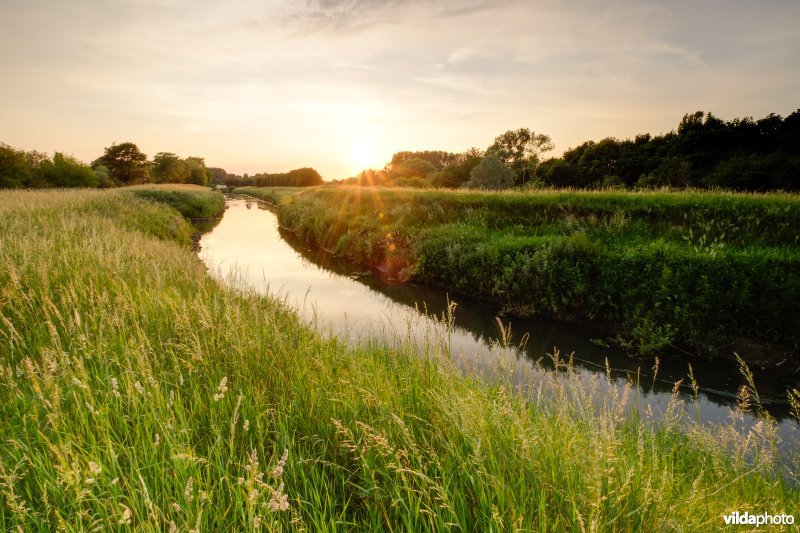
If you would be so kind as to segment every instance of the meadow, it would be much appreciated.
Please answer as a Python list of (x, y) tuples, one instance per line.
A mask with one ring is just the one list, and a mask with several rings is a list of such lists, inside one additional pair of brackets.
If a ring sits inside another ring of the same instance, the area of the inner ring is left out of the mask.
[(800, 297), (800, 196), (788, 194), (748, 194), (700, 191), (663, 191), (639, 192), (562, 190), (506, 192), (394, 189), (359, 187), (323, 187), (306, 190), (242, 188), (235, 191), (276, 202), (281, 224), (307, 242), (359, 262), (370, 264), (401, 280), (418, 280), (482, 298), (505, 314), (528, 316), (540, 315), (570, 320), (590, 321), (605, 328), (613, 341), (635, 353), (651, 356), (671, 347), (702, 356), (734, 358), (734, 353), (764, 368), (788, 363), (787, 372), (795, 371), (800, 363), (800, 315), (791, 307)]
[[(571, 379), (569, 363), (524, 391), (514, 391), (500, 380), (491, 385), (456, 370), (446, 344), (434, 339), (426, 346), (369, 343), (354, 347), (314, 332), (280, 301), (240, 288), (229, 289), (213, 280), (190, 248), (193, 227), (173, 205), (192, 215), (221, 202), (219, 193), (185, 187), (156, 193), (126, 190), (100, 191), (0, 192), (0, 527), (5, 530), (63, 530), (224, 531), (444, 530), (511, 531), (710, 530), (724, 527), (722, 515), (735, 511), (797, 513), (799, 458), (779, 461), (774, 423), (767, 417), (753, 427), (743, 428), (739, 411), (731, 411), (731, 423), (710, 428), (693, 422), (692, 407), (675, 397), (660, 416), (631, 409), (635, 386), (604, 395)], [(740, 408), (758, 410), (757, 391), (744, 388)], [(321, 192), (298, 197), (313, 203), (333, 193)]]

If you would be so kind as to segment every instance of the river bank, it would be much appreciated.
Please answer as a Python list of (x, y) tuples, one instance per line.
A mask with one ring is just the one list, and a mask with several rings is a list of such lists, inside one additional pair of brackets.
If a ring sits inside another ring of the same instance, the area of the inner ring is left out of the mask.
[(377, 189), (353, 187), (327, 187), (301, 191), (246, 188), (240, 191), (277, 202), (281, 224), (308, 243), (381, 269), (399, 279), (423, 281), (480, 297), (517, 316), (540, 315), (594, 323), (612, 332), (613, 341), (631, 351), (648, 356), (670, 347), (706, 357), (734, 358), (734, 352), (753, 365), (797, 373), (800, 318), (789, 305), (800, 292), (800, 253), (797, 248), (800, 202), (797, 196), (691, 192), (655, 193), (580, 192), (496, 193)]
[(779, 463), (774, 452), (775, 431), (769, 420), (743, 432), (734, 417), (730, 423), (707, 429), (692, 422), (691, 408), (676, 398), (663, 420), (646, 423), (647, 412), (629, 413), (635, 389), (589, 402), (592, 390), (567, 379), (544, 380), (524, 399), (504, 383), (489, 384), (454, 371), (443, 343), (352, 346), (313, 333), (283, 302), (241, 288), (227, 289), (211, 278), (189, 247), (190, 226), (174, 209), (120, 191), (0, 192), (0, 362), (0, 442), (0, 521), (4, 529), (113, 528), (234, 530), (248, 528), (279, 530), (470, 529), (709, 529), (723, 526), (723, 515), (736, 510), (792, 514), (799, 494), (786, 479), (799, 470), (796, 462)]

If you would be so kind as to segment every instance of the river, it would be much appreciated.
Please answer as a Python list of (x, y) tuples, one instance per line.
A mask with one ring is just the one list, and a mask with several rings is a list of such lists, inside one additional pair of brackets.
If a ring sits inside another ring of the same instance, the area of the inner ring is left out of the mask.
[[(556, 321), (498, 317), (494, 311), (465, 295), (449, 295), (444, 291), (424, 286), (394, 283), (372, 270), (307, 247), (281, 228), (269, 204), (250, 198), (229, 197), (222, 220), (201, 237), (199, 255), (215, 276), (227, 283), (240, 284), (277, 297), (296, 310), (304, 320), (323, 333), (335, 335), (350, 342), (381, 342), (410, 343), (420, 347), (446, 345), (460, 368), (483, 375), (488, 379), (506, 379), (521, 388), (554, 371), (553, 353), (574, 361), (574, 379), (597, 383), (597, 374), (602, 374), (603, 388), (621, 390), (627, 382), (636, 385), (635, 406), (656, 413), (663, 413), (673, 396), (674, 383), (683, 379), (678, 394), (683, 401), (694, 404), (694, 415), (704, 424), (729, 424), (738, 388), (745, 382), (734, 363), (691, 360), (694, 375), (700, 387), (696, 398), (690, 387), (688, 358), (675, 352), (661, 357), (657, 373), (653, 372), (654, 360), (632, 358), (621, 350), (603, 345), (602, 333), (587, 326)], [(784, 447), (798, 448), (798, 426), (782, 399), (786, 384), (775, 374), (759, 374), (756, 384), (770, 414), (777, 420)], [(756, 423), (756, 417), (746, 413), (738, 422), (744, 428)]]

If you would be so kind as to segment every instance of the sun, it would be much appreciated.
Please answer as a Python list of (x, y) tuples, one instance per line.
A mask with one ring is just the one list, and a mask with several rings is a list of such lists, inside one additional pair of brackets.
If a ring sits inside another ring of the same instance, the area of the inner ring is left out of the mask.
[(354, 166), (359, 170), (365, 170), (374, 164), (374, 146), (371, 141), (364, 139), (360, 139), (352, 142), (351, 155), (351, 160)]

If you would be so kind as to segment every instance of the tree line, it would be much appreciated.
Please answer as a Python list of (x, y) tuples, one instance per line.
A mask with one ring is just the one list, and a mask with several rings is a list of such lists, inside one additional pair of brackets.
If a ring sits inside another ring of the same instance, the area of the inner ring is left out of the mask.
[(719, 188), (750, 191), (779, 190), (800, 191), (800, 109), (785, 117), (771, 114), (760, 120), (745, 118), (725, 121), (712, 114), (701, 111), (684, 115), (676, 130), (660, 135), (640, 134), (631, 139), (606, 138), (599, 141), (588, 141), (565, 151), (562, 157), (542, 158), (554, 148), (549, 136), (524, 128), (503, 132), (485, 151), (474, 147), (461, 153), (437, 151), (405, 151), (394, 154), (391, 161), (381, 170), (369, 169), (343, 182), (361, 185), (503, 189), (517, 186), (595, 188), (633, 188), (676, 187)]
[(150, 162), (134, 143), (127, 142), (106, 147), (103, 154), (90, 164), (86, 164), (69, 155), (57, 152), (51, 158), (43, 152), (19, 150), (0, 142), (0, 188), (31, 188), (76, 187), (102, 188), (149, 183), (185, 183), (208, 185), (214, 174), (205, 165), (204, 158), (194, 156), (183, 158), (168, 152), (158, 152)]
[(218, 181), (230, 187), (252, 186), (261, 187), (287, 186), (290, 187), (304, 187), (320, 185), (324, 182), (322, 177), (315, 169), (308, 167), (304, 167), (281, 173), (259, 173), (252, 176), (245, 174), (241, 176), (233, 174), (227, 174)]
[(69, 155), (57, 152), (51, 157), (42, 152), (19, 150), (0, 142), (0, 189), (9, 188), (98, 187), (104, 188), (149, 183), (185, 183), (201, 185), (258, 186), (290, 186), (303, 187), (323, 184), (323, 178), (315, 169), (307, 167), (299, 168), (283, 173), (260, 173), (252, 176), (231, 174), (219, 167), (207, 167), (203, 157), (192, 156), (184, 158), (170, 152), (157, 152), (150, 161), (132, 141), (106, 147), (103, 154), (90, 164), (86, 164)]

